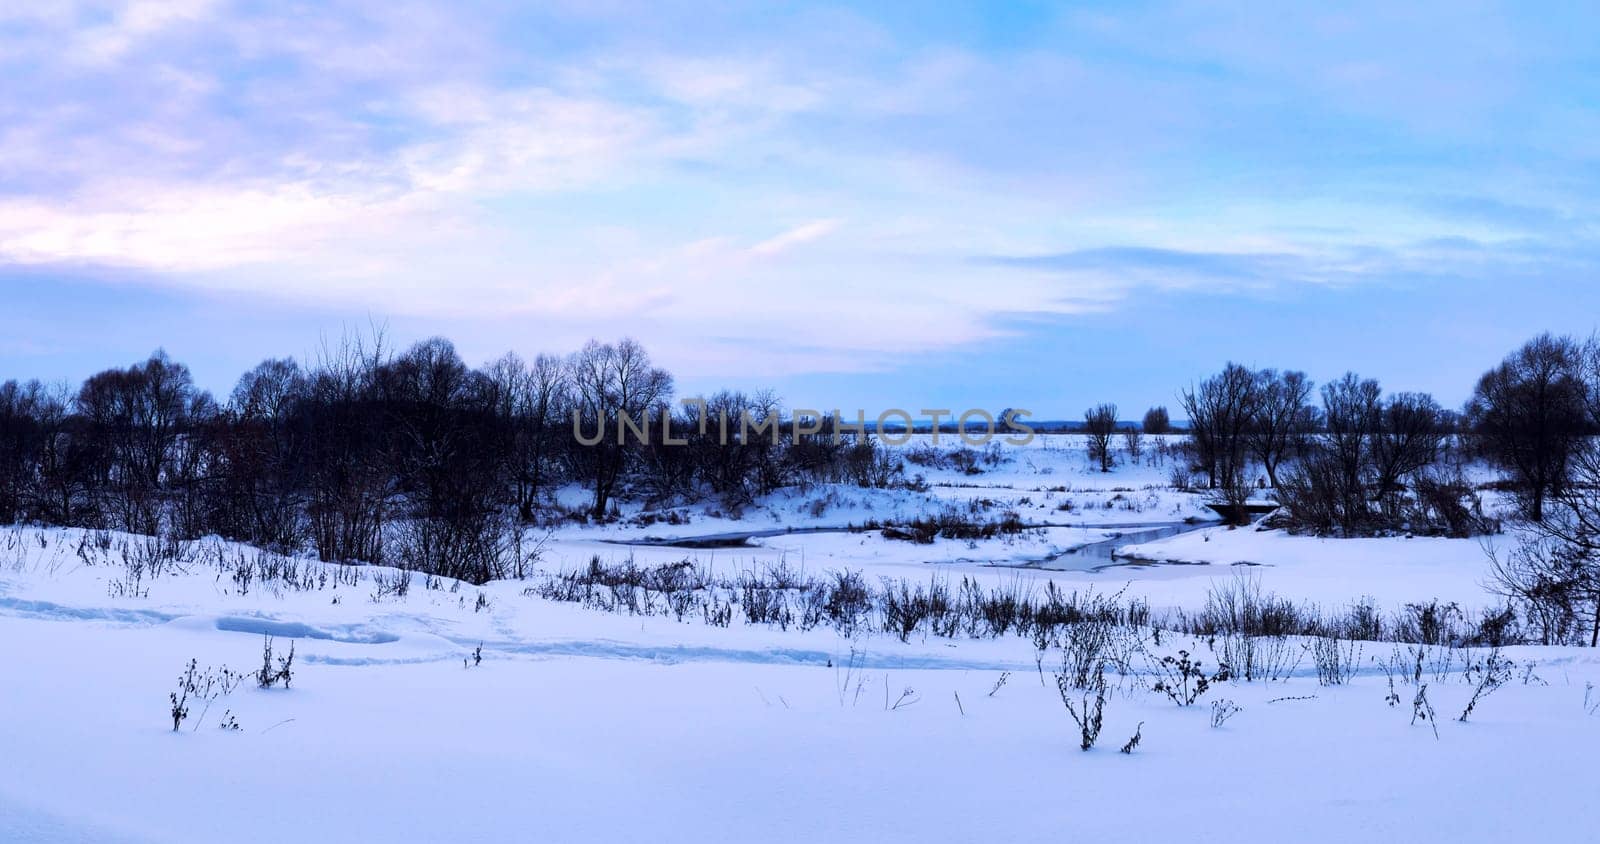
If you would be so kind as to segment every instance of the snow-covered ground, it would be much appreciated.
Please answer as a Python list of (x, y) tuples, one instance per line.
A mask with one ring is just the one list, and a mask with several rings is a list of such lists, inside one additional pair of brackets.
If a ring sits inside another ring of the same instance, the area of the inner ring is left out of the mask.
[[(1583, 840), (1593, 824), (1591, 769), (1600, 745), (1600, 665), (1589, 649), (1508, 647), (1508, 681), (1459, 722), (1489, 651), (1350, 644), (1357, 673), (1348, 684), (1320, 684), (1308, 640), (1287, 639), (1277, 681), (1221, 681), (1189, 708), (1150, 688), (1164, 656), (1185, 648), (1214, 669), (1213, 645), (1168, 634), (1113, 676), (1099, 744), (1086, 754), (1050, 674), (1060, 655), (1042, 659), (1026, 636), (842, 635), (827, 625), (806, 629), (607, 613), (526, 593), (539, 578), (474, 586), (401, 573), (298, 561), (289, 577), (244, 580), (256, 552), (215, 539), (186, 547), (180, 563), (140, 569), (144, 539), (61, 529), (0, 530), (0, 841), (514, 841)], [(1486, 608), (1487, 557), (1480, 541), (1431, 539), (1324, 540), (1210, 526), (1118, 551), (1178, 565), (1124, 565), (1126, 556), (1077, 562), (1068, 550), (1143, 526), (1207, 517), (1201, 499), (1169, 488), (1159, 463), (1094, 473), (1071, 438), (1049, 438), (978, 475), (926, 470), (927, 492), (825, 487), (781, 493), (733, 518), (712, 504), (686, 508), (687, 524), (563, 526), (542, 539), (540, 574), (580, 568), (593, 557), (651, 565), (687, 560), (706, 571), (734, 574), (780, 563), (815, 574), (845, 568), (924, 584), (933, 578), (1145, 598), (1156, 608), (1199, 610), (1210, 590), (1247, 572), (1268, 592), (1332, 608), (1367, 596), (1386, 611), (1433, 599)], [(1029, 524), (1056, 524), (1009, 538), (912, 544), (871, 531), (758, 535), (744, 548), (621, 545), (625, 541), (895, 521), (948, 506), (1017, 512)], [(265, 690), (248, 681), (192, 712), (174, 734), (167, 697), (189, 659), (246, 673), (260, 667), (265, 633), (279, 656), (294, 646), (292, 686)], [(1419, 655), (1438, 726), (1414, 722), (1411, 664)], [(1227, 700), (1240, 711), (1214, 728), (1212, 703)], [(1116, 752), (1137, 730), (1142, 739), (1128, 756)]]

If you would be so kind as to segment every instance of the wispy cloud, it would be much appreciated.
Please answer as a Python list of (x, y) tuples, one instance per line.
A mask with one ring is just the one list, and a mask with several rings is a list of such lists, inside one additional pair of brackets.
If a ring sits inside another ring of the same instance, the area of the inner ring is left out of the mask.
[(774, 256), (826, 236), (838, 228), (840, 221), (830, 219), (810, 222), (795, 227), (751, 247), (750, 254), (757, 256)]
[(73, 40), (73, 50), (66, 56), (70, 60), (80, 60), (97, 65), (109, 65), (121, 59), (142, 42), (159, 36), (166, 31), (205, 20), (220, 6), (219, 0), (132, 0), (111, 11), (109, 21), (82, 29)]
[[(1120, 308), (1134, 290), (1179, 290), (1231, 295), (1311, 287), (1438, 283), (1495, 269), (1513, 276), (1591, 272), (1599, 174), (1577, 138), (1600, 126), (1585, 66), (1598, 58), (1583, 23), (1482, 4), (1362, 5), (1331, 11), (1167, 2), (1127, 10), (1060, 8), (976, 28), (958, 9), (781, 8), (733, 3), (716, 9), (342, 0), (310, 12), (267, 4), (96, 0), (0, 9), (0, 264), (127, 274), (141, 283), (407, 316), (478, 320), (513, 339), (506, 319), (534, 320), (549, 337), (630, 330), (707, 369), (838, 368), (996, 338), (1021, 314), (1069, 314)], [(773, 350), (772, 337), (802, 337), (787, 355)]]
[(1285, 253), (1232, 253), (1202, 252), (1146, 247), (1101, 247), (1055, 254), (999, 257), (986, 260), (1002, 265), (1068, 274), (1106, 274), (1123, 278), (1127, 284), (1166, 287), (1198, 285), (1256, 285), (1317, 280), (1321, 274), (1314, 261), (1305, 256)]

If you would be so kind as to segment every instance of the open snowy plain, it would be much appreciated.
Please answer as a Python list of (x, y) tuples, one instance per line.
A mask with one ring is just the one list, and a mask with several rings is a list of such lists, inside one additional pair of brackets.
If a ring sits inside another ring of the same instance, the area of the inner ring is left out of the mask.
[[(714, 502), (646, 514), (634, 506), (613, 526), (567, 525), (528, 531), (526, 577), (477, 586), (371, 566), (340, 566), (275, 556), (213, 538), (179, 544), (123, 534), (22, 526), (0, 531), (0, 841), (238, 841), (1405, 841), (1584, 840), (1594, 825), (1591, 767), (1600, 750), (1600, 664), (1590, 649), (1462, 643), (1448, 631), (1473, 629), (1499, 602), (1489, 589), (1489, 551), (1510, 539), (1321, 539), (1211, 524), (1203, 494), (1176, 490), (1156, 449), (1105, 474), (1090, 469), (1076, 437), (1048, 437), (997, 453), (975, 473), (908, 465), (926, 484), (891, 490), (826, 485), (783, 492), (734, 513)], [(1425, 643), (1199, 630), (1226, 603), (1294, 607), (1302, 614), (1377, 618), (1375, 630), (1417, 629)], [(999, 518), (1008, 511), (1029, 528), (985, 539), (908, 542), (862, 526), (892, 525), (951, 510)], [(910, 620), (875, 609), (839, 610), (840, 581), (881, 596), (945, 594), (980, 610)], [(1005, 614), (1005, 601), (1071, 611), (1045, 642)], [(1066, 704), (1102, 714), (1093, 749)], [(1072, 664), (1087, 653), (1106, 665), (1103, 682)]]

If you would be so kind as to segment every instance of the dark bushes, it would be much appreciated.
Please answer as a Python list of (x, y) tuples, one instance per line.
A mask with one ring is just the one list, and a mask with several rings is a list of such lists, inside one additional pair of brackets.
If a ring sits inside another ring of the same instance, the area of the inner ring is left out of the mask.
[(966, 577), (956, 586), (937, 576), (922, 584), (884, 577), (875, 587), (855, 571), (837, 570), (820, 577), (797, 572), (780, 562), (724, 578), (686, 562), (640, 568), (632, 559), (608, 564), (594, 556), (584, 568), (546, 576), (526, 592), (543, 598), (633, 615), (664, 615), (686, 620), (697, 616), (709, 625), (726, 626), (725, 616), (735, 607), (748, 623), (806, 630), (825, 625), (848, 637), (861, 631), (884, 632), (906, 641), (916, 635), (994, 637), (1013, 633), (1026, 636), (1043, 629), (1053, 642), (1066, 626), (1089, 623), (1117, 626), (1141, 626), (1150, 623), (1149, 608), (1137, 601), (1124, 603), (1113, 596), (1061, 592), (1052, 582), (1036, 595), (1020, 581), (992, 588)]
[(1284, 637), (1319, 637), (1350, 641), (1403, 641), (1451, 647), (1513, 644), (1524, 640), (1515, 615), (1508, 607), (1470, 619), (1452, 604), (1416, 603), (1386, 619), (1369, 600), (1329, 612), (1263, 592), (1258, 581), (1245, 576), (1214, 586), (1202, 611), (1154, 614), (1146, 603), (1112, 594), (1062, 592), (1052, 580), (1037, 589), (1021, 580), (991, 588), (968, 576), (955, 583), (936, 576), (923, 583), (885, 577), (873, 586), (856, 571), (836, 570), (819, 577), (794, 570), (781, 562), (723, 577), (686, 562), (641, 568), (631, 559), (608, 564), (595, 557), (582, 569), (543, 576), (526, 594), (631, 615), (661, 615), (726, 627), (729, 613), (738, 612), (748, 623), (806, 630), (826, 626), (849, 638), (859, 632), (883, 632), (905, 641), (917, 636), (986, 638), (1013, 634), (1050, 647), (1059, 645), (1078, 655), (1076, 664), (1088, 672), (1099, 661), (1121, 666), (1126, 654), (1115, 652), (1131, 633), (1169, 631), (1211, 642), (1232, 640), (1214, 651), (1243, 664), (1240, 654), (1255, 654), (1250, 665), (1232, 665), (1233, 672), (1277, 680), (1292, 667)]
[[(974, 541), (991, 539), (1001, 536), (1020, 534), (1029, 528), (1015, 511), (1007, 511), (998, 519), (984, 519), (970, 513), (964, 513), (954, 508), (947, 508), (936, 515), (919, 517), (913, 520), (881, 526), (883, 538), (930, 544), (937, 538)], [(868, 530), (879, 526), (868, 524)]]

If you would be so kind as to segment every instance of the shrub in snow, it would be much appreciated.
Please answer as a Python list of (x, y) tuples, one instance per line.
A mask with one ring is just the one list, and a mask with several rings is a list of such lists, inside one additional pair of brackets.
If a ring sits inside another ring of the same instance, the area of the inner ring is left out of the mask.
[(920, 697), (912, 687), (904, 687), (898, 698), (891, 704), (888, 697), (888, 693), (887, 676), (885, 679), (885, 709), (889, 711), (895, 711), (903, 707), (912, 705), (920, 701)]
[(1172, 464), (1169, 473), (1169, 484), (1176, 490), (1186, 492), (1193, 491), (1195, 484), (1193, 470), (1181, 457)]
[(1361, 644), (1354, 641), (1344, 641), (1334, 636), (1314, 637), (1307, 648), (1312, 652), (1318, 675), (1319, 683), (1324, 686), (1345, 684), (1355, 675), (1361, 656)]
[(1190, 625), (1190, 632), (1196, 635), (1211, 635), (1221, 633), (1237, 633), (1249, 636), (1285, 636), (1308, 632), (1312, 619), (1291, 601), (1270, 592), (1264, 592), (1259, 578), (1241, 572), (1230, 579), (1217, 581), (1208, 589), (1205, 607)]
[(1512, 672), (1512, 663), (1501, 655), (1498, 649), (1494, 649), (1482, 663), (1468, 666), (1464, 674), (1470, 683), (1476, 675), (1473, 693), (1458, 720), (1462, 722), (1466, 722), (1481, 700), (1494, 692), (1510, 679)]
[(844, 706), (847, 699), (853, 707), (858, 704), (868, 677), (861, 671), (866, 655), (852, 647), (848, 661), (842, 666), (835, 666), (836, 686), (840, 707)]
[(1142, 726), (1144, 722), (1140, 721), (1136, 728), (1135, 734), (1119, 749), (1122, 754), (1130, 754), (1140, 745), (1142, 738)]
[(1011, 672), (1002, 672), (997, 679), (994, 685), (989, 692), (987, 696), (992, 698), (1005, 685), (1009, 678)]
[(1396, 618), (1396, 635), (1400, 640), (1428, 645), (1436, 645), (1458, 643), (1467, 638), (1460, 626), (1465, 619), (1460, 607), (1454, 603), (1442, 604), (1435, 600), (1424, 603), (1407, 603), (1404, 612)]
[(1080, 692), (1075, 691), (1069, 678), (1061, 673), (1056, 675), (1058, 690), (1065, 708), (1080, 730), (1080, 748), (1084, 751), (1090, 750), (1096, 742), (1103, 726), (1103, 716), (1106, 697), (1106, 687), (1103, 664), (1096, 668), (1093, 682)]
[(371, 596), (371, 600), (375, 603), (381, 602), (385, 597), (393, 597), (397, 599), (404, 599), (408, 594), (412, 579), (412, 570), (401, 570), (390, 576), (380, 572), (373, 575), (373, 581), (375, 589)]
[(1219, 664), (1226, 667), (1232, 676), (1250, 682), (1257, 680), (1276, 681), (1287, 679), (1297, 667), (1304, 649), (1292, 647), (1288, 637), (1283, 635), (1253, 636), (1235, 633), (1224, 633), (1207, 641)]
[(1212, 728), (1219, 728), (1235, 715), (1242, 711), (1241, 707), (1237, 706), (1233, 701), (1224, 699), (1212, 702), (1212, 711), (1210, 723)]
[(256, 680), (260, 688), (270, 688), (281, 681), (285, 689), (289, 688), (292, 677), (292, 664), (294, 656), (294, 646), (293, 641), (287, 655), (274, 658), (273, 639), (269, 636), (264, 636), (263, 663), (256, 675)]
[(1428, 684), (1423, 683), (1418, 686), (1418, 690), (1413, 701), (1413, 716), (1411, 722), (1413, 726), (1419, 719), (1426, 722), (1432, 727), (1436, 740), (1439, 736), (1437, 728), (1437, 717), (1433, 708), (1427, 697)]
[(921, 516), (902, 523), (882, 524), (870, 520), (862, 526), (866, 529), (880, 529), (884, 538), (931, 545), (938, 538), (954, 540), (978, 541), (1021, 534), (1029, 529), (1016, 511), (1006, 510), (999, 520), (985, 518), (977, 512), (965, 512), (953, 507), (948, 507), (933, 516)]
[(196, 728), (203, 722), (206, 711), (216, 698), (230, 693), (243, 678), (225, 667), (200, 670), (195, 659), (190, 659), (183, 674), (179, 676), (176, 690), (169, 693), (170, 713), (174, 731), (178, 731), (191, 714), (191, 706), (198, 702), (203, 705), (201, 712), (195, 723)]
[(884, 578), (883, 607), (886, 629), (896, 635), (903, 642), (908, 641), (911, 634), (927, 620), (936, 624), (950, 614), (951, 608), (948, 587), (943, 581), (933, 579), (925, 590), (920, 584), (913, 588), (904, 579), (896, 580)]
[(1187, 650), (1180, 650), (1176, 657), (1168, 655), (1153, 663), (1151, 671), (1159, 677), (1152, 690), (1164, 693), (1180, 707), (1190, 706), (1206, 693), (1213, 683), (1225, 681), (1230, 677), (1227, 667), (1223, 665), (1215, 674), (1207, 675), (1203, 670), (1203, 663), (1198, 660), (1193, 660)]
[(1062, 670), (1059, 676), (1065, 679), (1073, 689), (1091, 689), (1096, 681), (1096, 677), (1102, 675), (1115, 629), (1112, 623), (1103, 619), (1088, 619), (1065, 625), (1060, 636), (1062, 651)]

